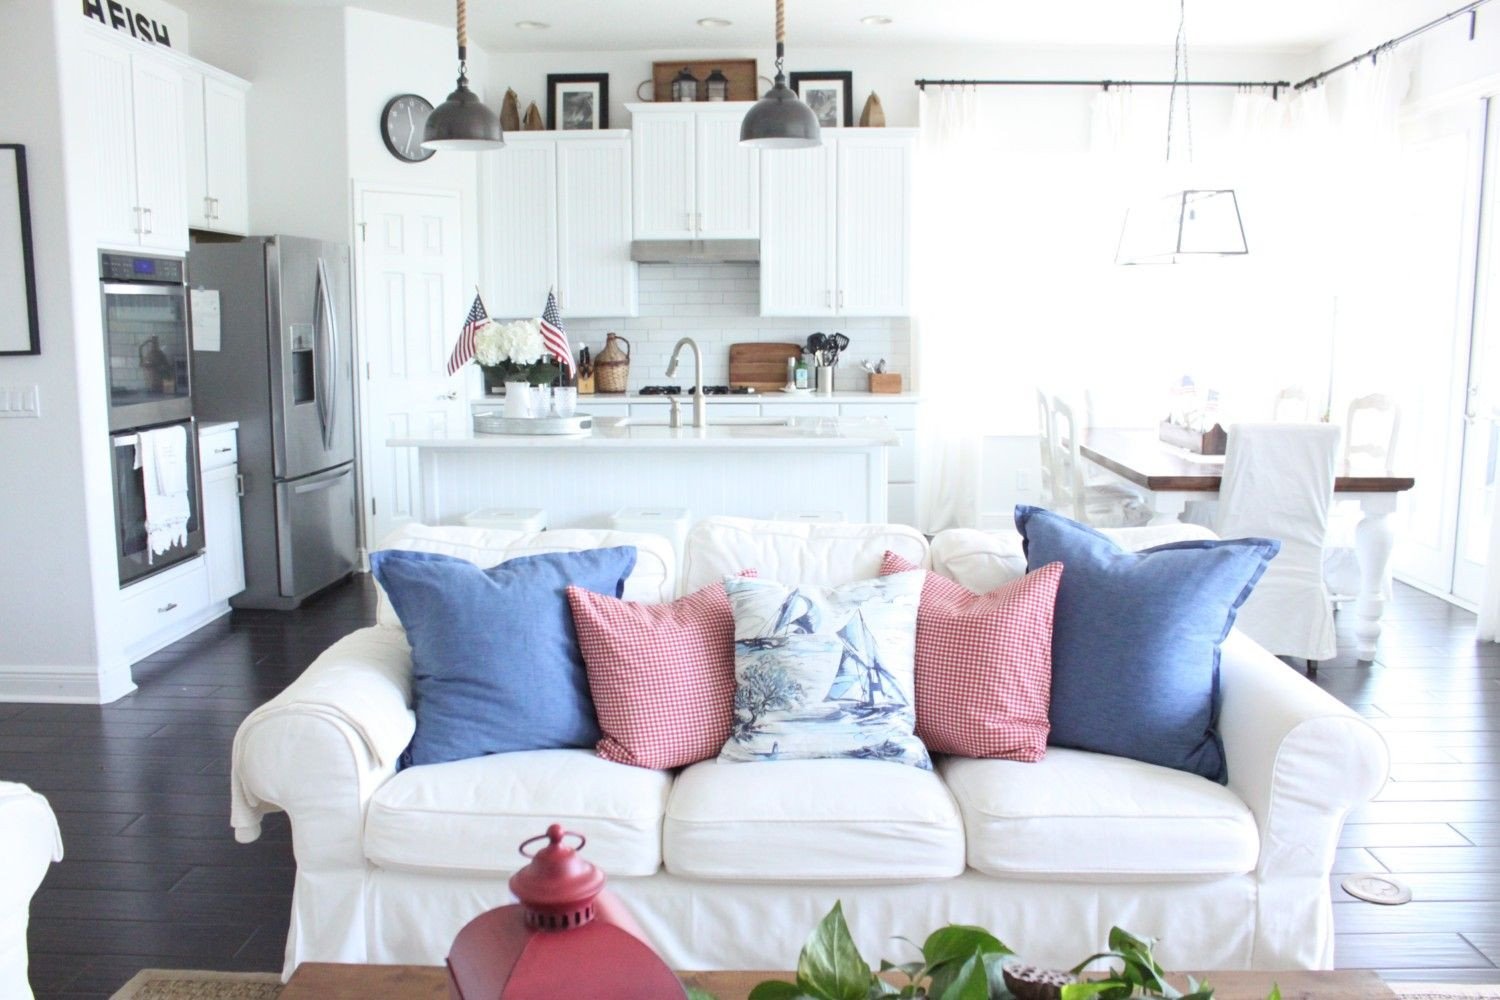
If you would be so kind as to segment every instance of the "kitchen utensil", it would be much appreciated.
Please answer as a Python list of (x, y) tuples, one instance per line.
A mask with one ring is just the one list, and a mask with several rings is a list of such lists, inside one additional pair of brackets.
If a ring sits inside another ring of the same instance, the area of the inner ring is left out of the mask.
[(824, 352), (828, 345), (828, 338), (821, 332), (816, 332), (808, 336), (805, 346), (806, 351), (812, 355), (815, 365), (822, 365), (824, 361)]
[(831, 365), (821, 365), (816, 368), (816, 387), (818, 395), (831, 396), (834, 391), (834, 380), (835, 368)]
[(878, 367), (868, 359), (866, 359), (861, 361), (861, 368), (870, 373), (875, 373), (879, 371)]
[(876, 365), (874, 371), (883, 374), (886, 372), (887, 363), (885, 358), (881, 358)]
[(850, 341), (848, 337), (842, 333), (836, 333), (831, 337), (832, 356), (828, 364), (836, 364), (838, 355), (847, 349), (850, 345)]
[(785, 385), (787, 376), (787, 360), (799, 358), (803, 349), (796, 343), (735, 343), (730, 345), (729, 364), (729, 385), (733, 388), (749, 387), (761, 392), (773, 391)]

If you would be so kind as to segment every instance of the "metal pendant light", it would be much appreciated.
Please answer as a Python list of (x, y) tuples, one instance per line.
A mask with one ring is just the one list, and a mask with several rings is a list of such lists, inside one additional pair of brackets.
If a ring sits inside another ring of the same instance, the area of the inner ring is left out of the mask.
[(765, 149), (807, 148), (821, 145), (820, 127), (816, 115), (787, 85), (783, 68), (785, 29), (784, 0), (776, 0), (776, 72), (773, 86), (746, 114), (742, 122), (740, 140), (742, 145)]
[(498, 116), (469, 89), (466, 71), (467, 31), (466, 14), (466, 0), (457, 0), (457, 42), (459, 62), (459, 75), (456, 88), (445, 100), (429, 114), (424, 129), (423, 148), (439, 150), (476, 151), (498, 148), (504, 145), (503, 133)]
[[(1127, 211), (1115, 260), (1120, 264), (1174, 263), (1195, 257), (1244, 255), (1249, 253), (1237, 199), (1233, 189), (1182, 189)], [(1174, 49), (1174, 70), (1168, 110), (1166, 160), (1170, 168), (1172, 151), (1173, 121), (1179, 81), (1183, 84), (1189, 164), (1192, 158), (1191, 102), (1189, 94), (1184, 0), (1179, 0), (1179, 24)]]

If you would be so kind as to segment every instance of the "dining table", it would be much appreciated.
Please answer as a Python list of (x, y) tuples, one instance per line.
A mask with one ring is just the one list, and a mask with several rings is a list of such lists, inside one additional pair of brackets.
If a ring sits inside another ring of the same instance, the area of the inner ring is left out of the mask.
[[(1199, 455), (1160, 440), (1157, 428), (1092, 428), (1080, 435), (1079, 455), (1146, 495), (1153, 510), (1151, 525), (1177, 522), (1191, 501), (1217, 501), (1224, 470), (1224, 455)], [(1359, 661), (1373, 661), (1380, 635), (1395, 537), (1394, 519), (1400, 494), (1413, 488), (1415, 477), (1351, 467), (1345, 460), (1336, 471), (1333, 499), (1356, 501), (1362, 513), (1355, 530), (1355, 551), (1360, 570), (1360, 588), (1355, 600), (1357, 653)]]

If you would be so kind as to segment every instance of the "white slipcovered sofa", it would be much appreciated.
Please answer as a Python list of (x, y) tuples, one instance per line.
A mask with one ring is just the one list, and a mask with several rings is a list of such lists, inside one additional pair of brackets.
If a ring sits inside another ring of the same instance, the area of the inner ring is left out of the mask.
[(30, 902), (52, 862), (62, 861), (62, 843), (56, 819), (46, 799), (23, 784), (0, 781), (0, 998), (30, 998), (32, 994), (28, 980), (27, 932)]
[[(377, 623), (336, 642), (288, 690), (247, 717), (234, 740), (232, 821), (240, 841), (254, 840), (267, 810), (290, 813), (297, 871), (284, 974), (304, 961), (440, 964), (459, 927), (484, 910), (510, 901), (505, 881), (520, 863), (516, 845), (556, 821), (587, 836), (587, 852), (674, 968), (787, 968), (813, 924), (839, 899), (865, 955), (909, 959), (899, 935), (918, 940), (946, 921), (983, 924), (1035, 962), (1069, 965), (1101, 947), (1112, 923), (1160, 939), (1159, 956), (1170, 967), (1232, 969), (1327, 968), (1334, 958), (1328, 877), (1344, 816), (1379, 790), (1388, 770), (1385, 744), (1365, 721), (1241, 635), (1223, 644), (1221, 729), (1228, 757), (1229, 785), (1132, 760), (1054, 747), (1039, 764), (940, 757), (932, 773), (889, 762), (842, 760), (696, 764), (673, 774), (608, 763), (586, 750), (527, 751), (396, 771), (414, 727), (409, 688), (410, 653), (397, 619), (382, 594)], [(483, 566), (528, 553), (634, 543), (641, 552), (626, 598), (661, 602), (749, 567), (777, 581), (832, 585), (875, 575), (887, 549), (981, 591), (1020, 575), (1025, 565), (1015, 533), (945, 532), (932, 541), (903, 526), (770, 523), (718, 517), (695, 525), (682, 554), (680, 587), (670, 545), (655, 536), (572, 530), (525, 535), (480, 529), (413, 526), (386, 544), (464, 556)], [(1140, 546), (1180, 536), (1181, 529), (1124, 529), (1116, 536)]]

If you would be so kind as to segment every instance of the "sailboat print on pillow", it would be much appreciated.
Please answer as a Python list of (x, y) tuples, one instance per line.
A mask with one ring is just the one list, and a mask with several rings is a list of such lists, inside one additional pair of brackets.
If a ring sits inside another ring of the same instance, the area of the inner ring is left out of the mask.
[(724, 581), (735, 616), (736, 687), (733, 730), (719, 757), (725, 761), (838, 758), (889, 760), (928, 769), (932, 766), (924, 745), (915, 737), (914, 686), (915, 620), (925, 573), (913, 570), (833, 588), (787, 586), (770, 581), (738, 577)]

